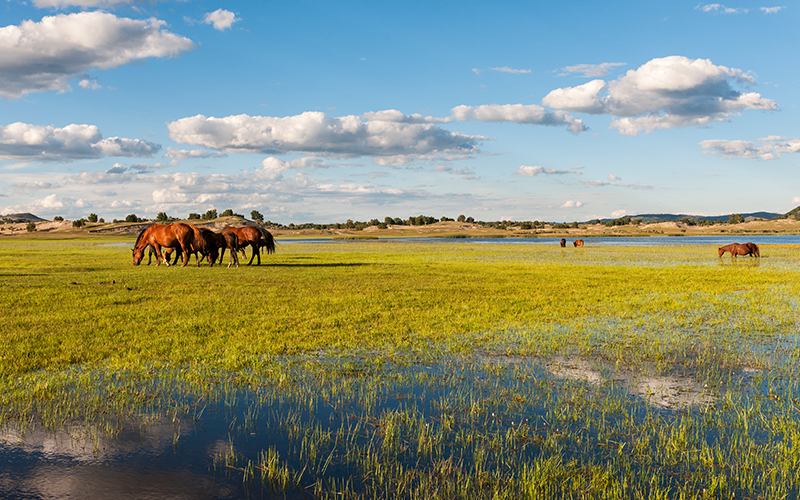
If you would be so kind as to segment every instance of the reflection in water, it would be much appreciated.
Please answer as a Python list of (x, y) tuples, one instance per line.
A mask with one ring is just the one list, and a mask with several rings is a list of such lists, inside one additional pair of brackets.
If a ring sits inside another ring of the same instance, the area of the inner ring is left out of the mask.
[(595, 368), (585, 359), (556, 357), (547, 364), (547, 370), (558, 378), (562, 378), (583, 381), (596, 385), (602, 383), (608, 379), (620, 382), (625, 389), (631, 396), (640, 397), (655, 408), (671, 410), (685, 410), (695, 407), (703, 407), (715, 403), (716, 397), (707, 388), (704, 384), (691, 377), (671, 375), (657, 376), (637, 374), (629, 370), (619, 371), (612, 371), (607, 378), (602, 375), (601, 371)]
[[(686, 423), (685, 417), (715, 404), (717, 396), (691, 375), (639, 373), (578, 357), (557, 356), (547, 360), (521, 356), (488, 354), (483, 356), (451, 357), (427, 365), (415, 360), (385, 361), (379, 366), (358, 358), (341, 359), (308, 358), (290, 361), (275, 371), (276, 377), (254, 378), (237, 389), (218, 381), (193, 393), (176, 381), (173, 394), (162, 390), (164, 401), (186, 398), (184, 409), (155, 420), (150, 413), (125, 417), (122, 432), (107, 432), (102, 424), (86, 427), (79, 423), (54, 429), (10, 424), (0, 433), (0, 490), (10, 499), (79, 498), (173, 498), (178, 499), (366, 497), (384, 497), (399, 484), (419, 493), (471, 497), (482, 491), (474, 477), (496, 477), (499, 485), (524, 484), (524, 473), (553, 459), (586, 467), (595, 464), (604, 471), (608, 460), (622, 460), (608, 451), (667, 438), (673, 425)], [(675, 462), (658, 479), (667, 487), (683, 475), (683, 462)], [(755, 378), (744, 377), (740, 385), (755, 384)], [(634, 473), (642, 464), (627, 464)]]

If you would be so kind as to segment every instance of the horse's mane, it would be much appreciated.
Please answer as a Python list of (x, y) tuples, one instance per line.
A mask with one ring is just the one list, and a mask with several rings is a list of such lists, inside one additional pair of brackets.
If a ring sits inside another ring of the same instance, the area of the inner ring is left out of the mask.
[(138, 247), (139, 244), (145, 232), (153, 226), (151, 225), (149, 225), (143, 229), (142, 230), (139, 234), (136, 241), (134, 245), (134, 248)]

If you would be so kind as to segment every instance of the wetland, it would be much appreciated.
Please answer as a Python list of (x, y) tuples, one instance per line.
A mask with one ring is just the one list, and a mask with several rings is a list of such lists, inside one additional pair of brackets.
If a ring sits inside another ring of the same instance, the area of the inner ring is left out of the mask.
[(3, 295), (0, 413), (0, 489), (10, 498), (104, 497), (145, 498), (792, 498), (800, 494), (800, 401), (798, 397), (798, 307), (800, 248), (786, 238), (762, 244), (761, 259), (718, 259), (714, 241), (691, 245), (620, 245), (615, 242), (562, 249), (554, 245), (391, 241), (286, 242), (260, 266), (198, 268), (132, 267), (126, 238), (6, 239), (0, 248), (0, 289)]

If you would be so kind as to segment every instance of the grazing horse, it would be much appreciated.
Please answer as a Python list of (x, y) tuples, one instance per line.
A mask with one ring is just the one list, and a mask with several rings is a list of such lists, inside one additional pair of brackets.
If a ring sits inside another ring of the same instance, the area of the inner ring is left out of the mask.
[(562, 247), (566, 247), (566, 239), (564, 238), (563, 237), (560, 241), (560, 246)]
[(574, 247), (583, 247), (584, 245), (584, 241), (581, 239), (580, 239), (573, 241)]
[(138, 236), (133, 249), (133, 265), (139, 265), (143, 258), (145, 250), (150, 246), (154, 248), (158, 258), (156, 266), (163, 262), (169, 267), (169, 262), (163, 257), (161, 248), (172, 248), (178, 250), (184, 257), (183, 267), (187, 264), (192, 245), (194, 234), (190, 225), (180, 223), (170, 225), (154, 224), (142, 230)]
[(760, 257), (760, 250), (756, 244), (749, 242), (744, 244), (734, 243), (729, 244), (718, 248), (718, 254), (720, 258), (727, 252), (731, 253), (731, 258), (735, 258), (741, 255), (748, 255), (751, 257)]
[(751, 251), (750, 255), (752, 256), (750, 257), (756, 257), (760, 258), (760, 250), (758, 246), (754, 243), (750, 242), (748, 242), (743, 245), (746, 246)]
[[(248, 246), (252, 246), (253, 252), (248, 265), (252, 264), (253, 258), (258, 257), (258, 266), (261, 262), (260, 253), (260, 247), (265, 247), (268, 254), (275, 253), (275, 245), (273, 236), (265, 229), (255, 226), (233, 227), (228, 226), (222, 230), (222, 234), (231, 233), (235, 234), (238, 239), (239, 248), (244, 254), (244, 248)], [(222, 257), (224, 257), (224, 248), (222, 252)]]
[(194, 234), (194, 238), (191, 251), (195, 256), (198, 268), (202, 259), (208, 257), (209, 266), (212, 267), (219, 257), (218, 247), (214, 238), (207, 236), (209, 233), (214, 234), (213, 232), (207, 229), (201, 229), (191, 225)]
[(231, 232), (225, 233), (216, 233), (207, 229), (202, 230), (202, 234), (209, 246), (213, 246), (214, 250), (212, 253), (216, 261), (217, 257), (221, 265), (223, 261), (223, 255), (219, 255), (218, 249), (224, 250), (229, 248), (230, 252), (230, 259), (228, 267), (235, 263), (236, 267), (239, 267), (238, 251), (240, 250), (238, 242), (238, 238), (235, 233)]

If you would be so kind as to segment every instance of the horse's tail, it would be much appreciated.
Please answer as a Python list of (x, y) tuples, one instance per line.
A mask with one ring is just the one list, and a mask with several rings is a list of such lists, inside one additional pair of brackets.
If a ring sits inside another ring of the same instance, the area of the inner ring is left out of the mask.
[(258, 228), (262, 236), (265, 241), (264, 246), (267, 250), (267, 254), (275, 253), (276, 248), (275, 247), (275, 242), (273, 237), (271, 233), (266, 229), (259, 226)]

